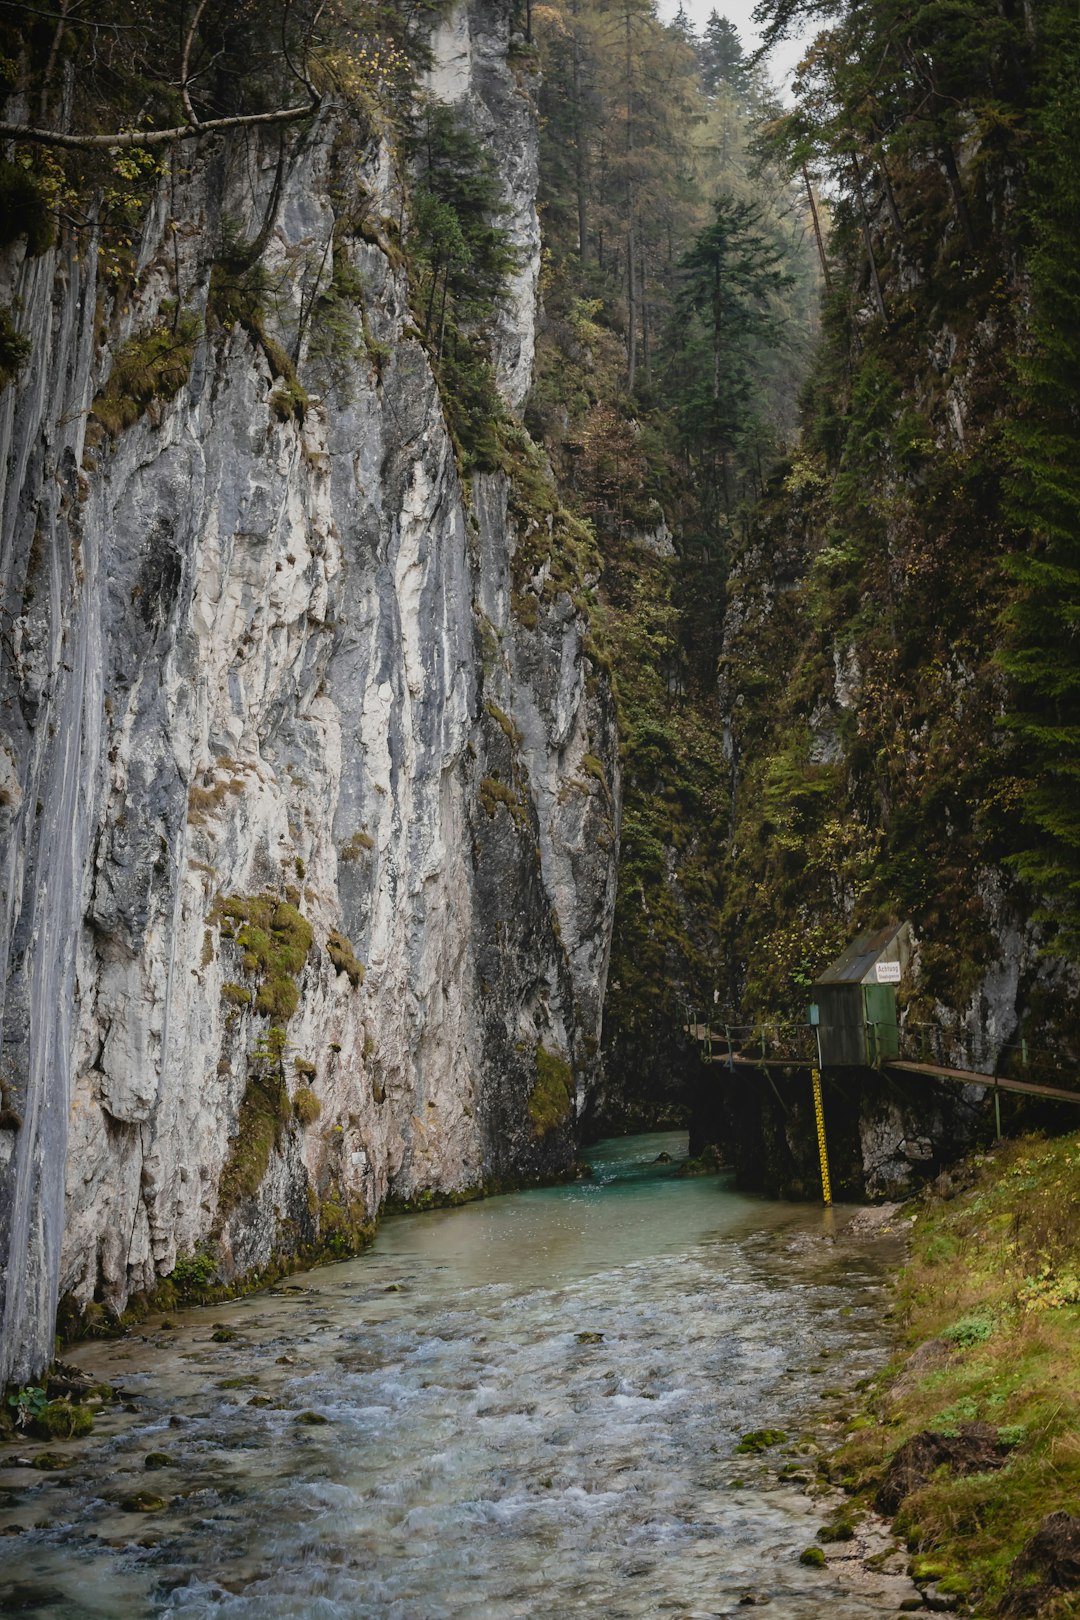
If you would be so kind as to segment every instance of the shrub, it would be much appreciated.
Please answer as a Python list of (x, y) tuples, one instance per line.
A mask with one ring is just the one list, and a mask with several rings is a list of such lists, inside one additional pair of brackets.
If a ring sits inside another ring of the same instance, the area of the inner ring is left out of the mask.
[(199, 317), (192, 311), (184, 311), (171, 323), (161, 323), (147, 332), (135, 335), (117, 352), (108, 380), (91, 407), (91, 414), (111, 437), (116, 437), (140, 418), (154, 399), (172, 399), (188, 381), (196, 342), (200, 329)]
[(312, 1089), (305, 1086), (299, 1086), (293, 1097), (293, 1110), (296, 1117), (304, 1127), (314, 1123), (321, 1116), (321, 1102)]
[(6, 245), (25, 235), (28, 255), (36, 256), (46, 251), (55, 240), (55, 227), (52, 214), (33, 177), (27, 168), (0, 158), (0, 245)]
[(349, 940), (338, 931), (332, 930), (328, 936), (326, 948), (337, 973), (345, 972), (354, 988), (359, 987), (363, 982), (365, 975), (365, 967), (357, 958)]

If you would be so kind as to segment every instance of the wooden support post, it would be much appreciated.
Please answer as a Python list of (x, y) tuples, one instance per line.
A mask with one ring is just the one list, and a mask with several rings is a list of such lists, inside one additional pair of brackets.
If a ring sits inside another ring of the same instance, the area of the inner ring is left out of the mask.
[(832, 1202), (823, 1111), (821, 1080), (820, 1071), (816, 1067), (811, 1070), (813, 1096), (820, 1164), (823, 1202), (826, 1207), (830, 1207)]

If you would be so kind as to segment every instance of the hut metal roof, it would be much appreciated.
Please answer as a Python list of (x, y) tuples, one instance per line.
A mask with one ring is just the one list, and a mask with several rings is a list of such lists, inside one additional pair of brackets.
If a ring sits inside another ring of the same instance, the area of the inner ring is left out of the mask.
[(816, 980), (816, 984), (859, 984), (863, 982), (875, 963), (883, 954), (905, 925), (901, 923), (894, 923), (881, 928), (863, 933), (848, 945), (844, 951)]

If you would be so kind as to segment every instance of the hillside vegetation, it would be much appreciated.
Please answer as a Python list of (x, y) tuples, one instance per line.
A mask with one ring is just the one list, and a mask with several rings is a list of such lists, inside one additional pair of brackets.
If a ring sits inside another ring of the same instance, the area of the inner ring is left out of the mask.
[(906, 1354), (876, 1385), (865, 1423), (833, 1460), (834, 1472), (864, 1501), (896, 1513), (896, 1528), (908, 1541), (916, 1577), (962, 1599), (973, 1614), (1064, 1616), (1078, 1612), (1075, 1585), (1080, 1534), (1058, 1523), (1037, 1534), (1050, 1515), (1074, 1513), (1080, 1496), (1080, 1446), (1075, 1403), (1080, 1377), (1080, 1133), (1050, 1141), (1025, 1136), (961, 1166), (946, 1200), (931, 1196), (914, 1218), (911, 1259), (897, 1286)]
[[(796, 76), (794, 106), (779, 105), (720, 17), (698, 38), (631, 0), (622, 5), (554, 5), (533, 12), (545, 80), (546, 322), (530, 425), (551, 456), (566, 502), (594, 525), (602, 559), (595, 637), (619, 695), (624, 777), (623, 852), (605, 1044), (612, 1089), (661, 1111), (684, 1004), (713, 1005), (731, 1022), (802, 1014), (812, 979), (856, 930), (907, 917), (920, 940), (918, 987), (905, 1016), (938, 1027), (952, 1061), (987, 1068), (1008, 1041), (1048, 1068), (1066, 1068), (1079, 1052), (1073, 981), (1080, 865), (1077, 604), (1080, 600), (1077, 368), (1076, 175), (1065, 132), (1077, 122), (1077, 30), (1074, 9), (935, 0), (914, 13), (890, 0), (832, 6), (765, 0), (758, 13), (770, 38), (816, 21), (820, 28)], [(982, 988), (990, 970), (1017, 980), (990, 1033)]]

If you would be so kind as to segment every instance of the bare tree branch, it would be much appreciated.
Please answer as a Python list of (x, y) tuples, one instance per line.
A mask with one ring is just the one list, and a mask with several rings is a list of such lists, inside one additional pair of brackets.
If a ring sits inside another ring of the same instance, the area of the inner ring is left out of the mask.
[(180, 67), (180, 90), (185, 113), (191, 126), (196, 126), (200, 123), (190, 99), (189, 89), (190, 57), (193, 41), (199, 23), (208, 0), (198, 0), (190, 23), (185, 36), (182, 51)]
[(200, 138), (212, 133), (244, 127), (294, 122), (317, 113), (321, 104), (321, 98), (313, 98), (308, 104), (268, 112), (219, 118), (171, 128), (112, 132), (107, 134), (74, 134), (45, 130), (21, 124), (0, 123), (0, 138), (29, 143), (75, 150), (107, 150), (115, 148), (154, 147), (187, 139)]

